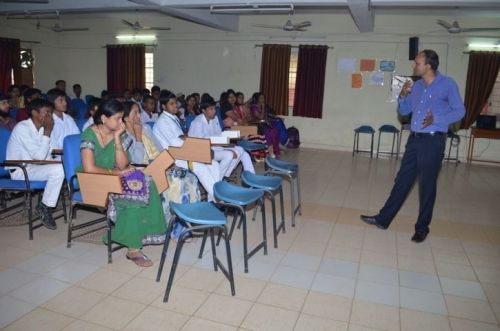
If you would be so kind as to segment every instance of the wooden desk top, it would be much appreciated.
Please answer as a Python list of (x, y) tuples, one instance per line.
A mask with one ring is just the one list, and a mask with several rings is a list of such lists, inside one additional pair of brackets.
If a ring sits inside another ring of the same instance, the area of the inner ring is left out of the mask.
[(475, 127), (471, 127), (471, 135), (475, 138), (485, 138), (496, 139), (500, 139), (500, 129), (484, 129)]

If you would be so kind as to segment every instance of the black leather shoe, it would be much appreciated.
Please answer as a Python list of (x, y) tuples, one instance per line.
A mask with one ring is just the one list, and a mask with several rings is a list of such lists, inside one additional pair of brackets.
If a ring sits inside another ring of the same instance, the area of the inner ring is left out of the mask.
[(423, 242), (426, 238), (428, 234), (429, 233), (423, 232), (414, 232), (416, 233), (412, 236), (411, 240), (417, 243), (419, 243)]
[(58, 227), (53, 219), (51, 211), (50, 211), (48, 206), (47, 206), (41, 202), (40, 202), (38, 206), (37, 205), (36, 210), (38, 213), (41, 221), (44, 226), (49, 229), (54, 230)]
[(378, 223), (375, 217), (376, 216), (372, 216), (362, 215), (360, 216), (361, 220), (370, 225), (374, 225), (383, 230), (387, 229), (387, 227), (382, 225)]

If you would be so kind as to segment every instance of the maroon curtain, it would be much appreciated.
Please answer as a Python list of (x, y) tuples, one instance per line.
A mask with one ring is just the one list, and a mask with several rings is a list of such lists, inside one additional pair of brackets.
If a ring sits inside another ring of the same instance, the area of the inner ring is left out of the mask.
[(20, 48), (20, 39), (0, 38), (0, 91), (6, 91), (11, 84), (11, 78), (12, 70), (14, 70), (14, 79), (15, 83), (21, 83), (21, 71)]
[(117, 94), (122, 93), (124, 89), (143, 88), (145, 87), (145, 45), (141, 44), (134, 44), (132, 45), (107, 45), (107, 88), (110, 93)]
[(328, 50), (328, 46), (302, 45), (299, 48), (297, 71), (297, 77), (296, 82), (293, 115), (314, 118), (322, 118), (322, 112), (324, 92), (325, 76), (326, 63)]
[(270, 107), (275, 115), (288, 115), (289, 72), (291, 45), (266, 44), (263, 47), (261, 66), (260, 91), (266, 96), (266, 102)]
[(475, 122), (476, 118), (484, 107), (493, 89), (498, 73), (500, 66), (500, 52), (478, 52), (472, 51), (469, 56), (469, 60), (466, 84), (464, 105), (465, 103), (466, 112), (460, 128), (467, 129)]

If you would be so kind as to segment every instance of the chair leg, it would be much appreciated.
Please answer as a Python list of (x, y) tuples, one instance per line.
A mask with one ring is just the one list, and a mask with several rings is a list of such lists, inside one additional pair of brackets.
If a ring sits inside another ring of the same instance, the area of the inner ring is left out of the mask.
[(264, 255), (266, 255), (268, 254), (267, 245), (267, 234), (266, 223), (265, 204), (265, 197), (263, 196), (261, 200), (261, 205), (262, 205), (261, 209), (262, 217), (262, 225), (263, 235), (264, 251)]
[[(249, 260), (248, 252), (247, 233), (246, 214), (244, 208), (243, 211), (240, 216), (241, 218), (243, 230), (243, 247), (244, 253), (243, 251), (244, 259), (244, 272), (248, 274), (248, 258)], [(229, 236), (231, 239), (232, 230), (234, 230), (234, 222)]]
[(276, 222), (276, 213), (275, 198), (273, 192), (268, 192), (271, 203), (272, 211), (273, 230), (274, 248), (278, 248), (277, 238), (278, 236), (278, 230)]
[(33, 209), (32, 202), (32, 193), (30, 192), (26, 192), (25, 195), (25, 205), (27, 209), (28, 213), (28, 218), (29, 236), (29, 240), (33, 240), (33, 214), (32, 207)]
[(108, 225), (107, 232), (107, 242), (108, 260), (108, 264), (111, 264), (112, 262), (112, 243), (111, 234), (112, 226), (111, 221), (108, 217), (107, 221)]
[(199, 253), (198, 258), (201, 259), (203, 255), (204, 249), (205, 246), (208, 233), (208, 230), (205, 230), (204, 233)]
[(370, 156), (372, 159), (373, 155), (373, 149), (374, 139), (374, 135), (372, 132), (371, 137), (371, 143)]
[(280, 198), (280, 202), (281, 220), (281, 224), (283, 231), (283, 233), (286, 233), (285, 224), (284, 207), (283, 186), (280, 186), (279, 194)]
[(230, 246), (229, 239), (226, 226), (223, 226), (221, 230), (224, 236), (225, 240), (226, 252), (229, 278), (231, 289), (231, 293), (234, 297), (235, 291), (234, 278), (232, 262)]
[(352, 156), (354, 156), (356, 143), (356, 135), (357, 135), (355, 131), (354, 136), (353, 145)]
[(214, 228), (211, 228), (209, 229), (211, 241), (212, 254), (214, 269), (214, 271), (218, 271), (217, 264), (217, 258), (215, 241), (214, 234)]
[(173, 214), (170, 218), (169, 223), (166, 230), (166, 235), (165, 240), (163, 246), (161, 257), (158, 269), (156, 280), (158, 283), (160, 280), (163, 269), (166, 257), (170, 240), (170, 236), (173, 226), (172, 222), (173, 223), (177, 215)]
[(300, 177), (299, 170), (297, 170), (296, 177), (296, 182), (298, 198), (298, 209), (299, 215), (302, 215), (301, 206), (302, 206), (301, 201), (301, 190)]
[(183, 244), (186, 237), (189, 232), (185, 232), (184, 234), (181, 234), (177, 243), (175, 252), (174, 257), (171, 268), (164, 297), (163, 302), (168, 302), (169, 295), (170, 293), (174, 278), (178, 263)]
[(391, 148), (391, 157), (392, 157), (394, 153), (394, 148), (395, 142), (396, 132), (395, 134), (394, 132), (393, 137)]
[(69, 209), (69, 213), (68, 213), (70, 218), (69, 219), (68, 224), (67, 243), (67, 248), (70, 248), (72, 243), (72, 231), (73, 215), (73, 211), (74, 207), (72, 203), (70, 203)]
[(295, 187), (293, 178), (290, 178), (291, 199), (291, 209), (292, 223), (292, 227), (295, 227)]
[(378, 137), (377, 149), (376, 158), (380, 157), (379, 156), (380, 141), (381, 139), (381, 133), (379, 130)]

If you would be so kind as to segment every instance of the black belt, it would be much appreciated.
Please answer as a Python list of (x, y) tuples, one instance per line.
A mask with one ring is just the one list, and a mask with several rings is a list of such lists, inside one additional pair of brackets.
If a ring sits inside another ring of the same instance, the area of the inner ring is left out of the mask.
[(443, 132), (411, 132), (410, 135), (411, 136), (419, 137), (432, 136), (443, 136), (447, 134)]

